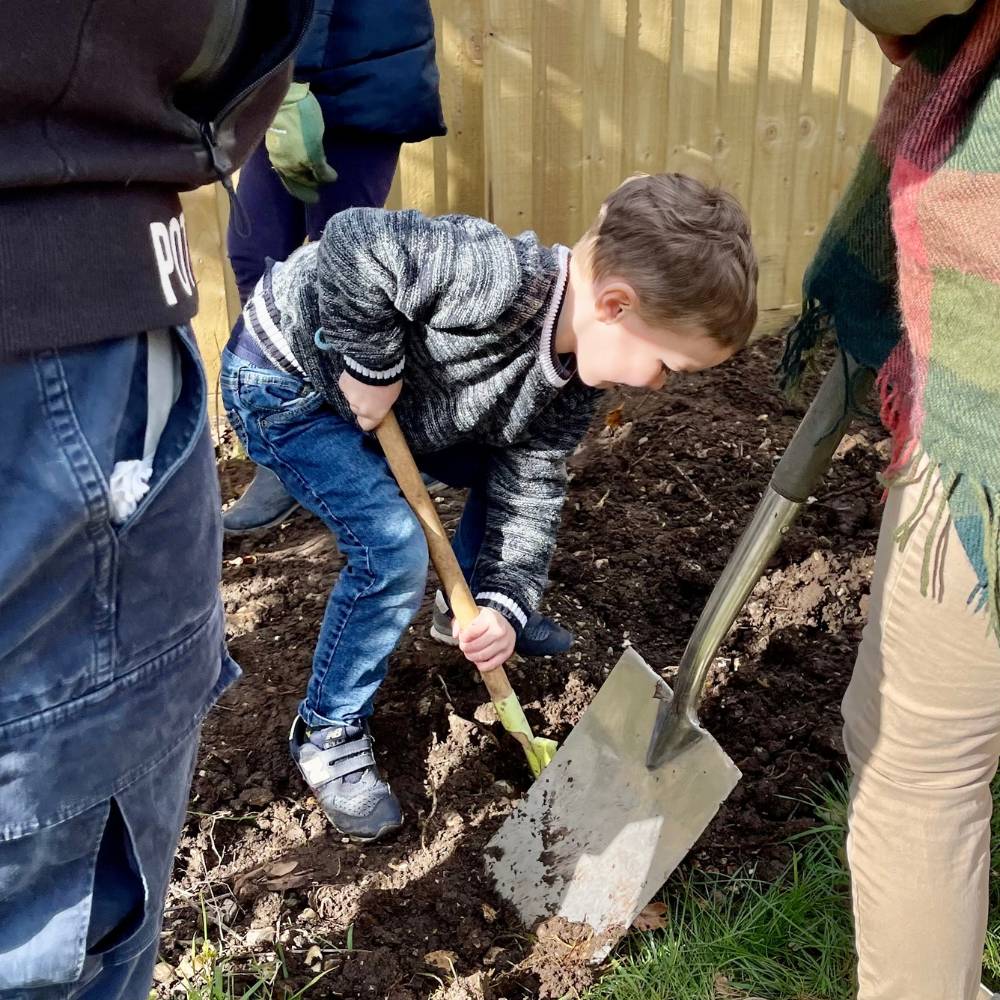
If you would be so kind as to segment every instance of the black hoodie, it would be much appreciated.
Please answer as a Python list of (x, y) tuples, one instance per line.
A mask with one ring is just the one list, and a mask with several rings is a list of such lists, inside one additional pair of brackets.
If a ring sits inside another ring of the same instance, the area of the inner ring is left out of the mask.
[(177, 192), (229, 176), (259, 142), (288, 85), (293, 57), (309, 19), (313, 0), (0, 0), (0, 358), (38, 349), (79, 345), (183, 322), (195, 314), (197, 301)]

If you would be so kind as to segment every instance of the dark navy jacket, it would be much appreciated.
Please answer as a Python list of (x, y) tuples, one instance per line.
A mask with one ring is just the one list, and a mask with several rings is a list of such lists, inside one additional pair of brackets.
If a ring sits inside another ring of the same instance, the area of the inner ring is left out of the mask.
[(429, 0), (316, 0), (313, 18), (296, 59), (296, 78), (310, 83), (320, 102), (328, 125), (398, 138), (403, 141), (419, 141), (445, 132), (439, 93), (439, 76), (435, 61), (434, 23)]
[(260, 141), (289, 83), (294, 55), (312, 21), (310, 0), (0, 0), (0, 358), (45, 348), (68, 347), (184, 323), (193, 316), (197, 305), (177, 191), (204, 185), (236, 170)]

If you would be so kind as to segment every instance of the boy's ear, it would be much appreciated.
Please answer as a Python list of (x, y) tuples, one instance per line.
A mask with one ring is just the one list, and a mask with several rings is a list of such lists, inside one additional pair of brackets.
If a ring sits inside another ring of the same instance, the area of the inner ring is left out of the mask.
[(607, 323), (619, 321), (630, 311), (635, 310), (638, 302), (638, 298), (633, 288), (628, 282), (618, 279), (612, 279), (600, 285), (595, 298), (595, 312), (598, 319)]

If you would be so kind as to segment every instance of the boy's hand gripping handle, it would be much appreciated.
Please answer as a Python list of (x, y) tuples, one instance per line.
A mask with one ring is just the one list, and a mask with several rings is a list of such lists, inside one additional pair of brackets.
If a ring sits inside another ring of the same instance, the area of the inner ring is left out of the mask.
[[(390, 411), (375, 431), (391, 470), (403, 494), (419, 520), (425, 534), (431, 559), (445, 592), (449, 604), (460, 626), (465, 627), (478, 616), (479, 611), (442, 525), (436, 508), (428, 493), (395, 415)], [(555, 754), (558, 745), (551, 740), (534, 736), (502, 666), (486, 672), (480, 672), (503, 726), (522, 745), (534, 776), (538, 776)]]

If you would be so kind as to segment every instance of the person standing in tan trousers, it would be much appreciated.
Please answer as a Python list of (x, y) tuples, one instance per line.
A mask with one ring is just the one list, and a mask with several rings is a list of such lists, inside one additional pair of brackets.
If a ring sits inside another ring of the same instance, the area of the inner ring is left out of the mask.
[(893, 435), (894, 451), (872, 585), (871, 610), (843, 707), (845, 745), (853, 773), (848, 838), (857, 949), (859, 1000), (977, 1000), (980, 986), (990, 871), (990, 786), (1000, 755), (1000, 280), (1000, 0), (843, 0), (900, 68), (849, 189), (831, 222), (804, 282), (804, 313), (791, 333), (785, 371), (792, 381), (801, 373), (803, 354), (827, 328), (834, 330), (842, 349), (859, 363), (878, 370), (882, 420)]

